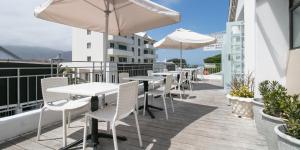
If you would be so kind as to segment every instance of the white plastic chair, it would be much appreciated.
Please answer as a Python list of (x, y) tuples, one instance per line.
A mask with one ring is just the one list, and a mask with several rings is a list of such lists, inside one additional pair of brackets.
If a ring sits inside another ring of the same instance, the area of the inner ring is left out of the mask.
[(122, 79), (124, 78), (128, 78), (129, 77), (129, 73), (123, 72), (121, 73), (119, 73), (119, 83), (125, 83), (130, 81), (128, 80)]
[(179, 92), (180, 98), (182, 101), (182, 96), (184, 92), (184, 88), (182, 87), (184, 82), (186, 79), (185, 72), (181, 71), (180, 74), (180, 76), (178, 82), (176, 78), (176, 80), (173, 80), (173, 83), (174, 87), (172, 87), (172, 91), (177, 92)]
[[(125, 79), (123, 78), (128, 78), (129, 77), (129, 73), (123, 72), (124, 73), (119, 73), (119, 83), (125, 83), (129, 82), (131, 81)], [(143, 83), (142, 83), (138, 85), (138, 91), (139, 95), (144, 94), (144, 88)]]
[(193, 71), (186, 71), (188, 72), (184, 72), (188, 74), (187, 77), (186, 81), (187, 81), (188, 86), (189, 85), (191, 92), (192, 90), (192, 81), (193, 75)]
[(115, 150), (118, 150), (116, 131), (116, 121), (118, 121), (125, 118), (131, 114), (133, 111), (135, 119), (139, 141), (139, 144), (142, 148), (142, 141), (137, 116), (137, 112), (136, 108), (138, 93), (138, 84), (137, 80), (132, 82), (124, 83), (119, 85), (119, 90), (117, 100), (117, 105), (115, 106), (108, 106), (103, 109), (100, 109), (94, 112), (90, 112), (86, 113), (85, 118), (85, 123), (83, 141), (83, 149), (87, 148), (86, 147), (86, 142), (87, 126), (89, 119), (93, 118), (98, 120), (101, 121), (109, 122), (111, 126), (112, 131), (113, 135), (114, 146)]
[(168, 119), (168, 113), (166, 104), (166, 100), (165, 99), (168, 94), (170, 95), (170, 98), (172, 107), (172, 111), (174, 112), (174, 108), (173, 101), (171, 93), (172, 79), (172, 75), (167, 75), (166, 78), (166, 82), (163, 88), (155, 89), (151, 90), (147, 92), (145, 92), (144, 105), (143, 115), (145, 115), (146, 98), (146, 94), (151, 94), (153, 98), (157, 96), (162, 96), (164, 105), (164, 107), (167, 121)]
[[(149, 86), (153, 87), (151, 88), (153, 89), (157, 88), (161, 86), (163, 82), (163, 80), (159, 81), (151, 81), (149, 82)], [(153, 76), (153, 70), (147, 70), (147, 75), (149, 76)]]
[(197, 68), (195, 75), (195, 79), (198, 79), (198, 75), (199, 77), (200, 82), (202, 80), (204, 80), (204, 73), (203, 75), (204, 69), (202, 67), (198, 69)]
[(69, 94), (64, 94), (48, 92), (46, 90), (49, 88), (64, 86), (68, 85), (68, 78), (64, 77), (52, 77), (50, 78), (45, 78), (41, 80), (42, 93), (44, 102), (44, 106), (41, 108), (38, 127), (37, 140), (40, 140), (41, 129), (43, 114), (46, 108), (47, 109), (54, 111), (61, 111), (62, 113), (63, 134), (63, 146), (67, 146), (67, 140), (66, 135), (67, 137), (66, 122), (66, 114), (69, 113), (68, 125), (70, 125), (71, 115), (71, 111), (79, 109), (84, 107), (90, 103), (90, 97), (80, 99), (76, 100), (70, 100), (69, 98)]

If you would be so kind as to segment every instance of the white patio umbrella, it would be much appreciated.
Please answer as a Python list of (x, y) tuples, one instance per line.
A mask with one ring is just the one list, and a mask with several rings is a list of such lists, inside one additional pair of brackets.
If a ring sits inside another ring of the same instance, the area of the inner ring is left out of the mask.
[(175, 31), (168, 35), (166, 37), (159, 41), (154, 44), (154, 47), (158, 48), (173, 49), (180, 49), (180, 58), (181, 56), (180, 62), (180, 66), (182, 69), (182, 51), (185, 50), (190, 50), (203, 47), (208, 45), (213, 44), (216, 42), (216, 39), (212, 37), (194, 32), (192, 32), (192, 31), (180, 28), (180, 29), (175, 30)]
[[(151, 0), (49, 0), (43, 4), (35, 9), (34, 14), (38, 18), (62, 24), (80, 28), (104, 33), (104, 42), (103, 47), (104, 53), (103, 58), (104, 64), (104, 72), (106, 72), (107, 43), (108, 34), (115, 35), (127, 35), (138, 32), (144, 31), (155, 28), (175, 23), (180, 21), (180, 14), (177, 12), (150, 1)], [(105, 81), (105, 74), (104, 79)]]

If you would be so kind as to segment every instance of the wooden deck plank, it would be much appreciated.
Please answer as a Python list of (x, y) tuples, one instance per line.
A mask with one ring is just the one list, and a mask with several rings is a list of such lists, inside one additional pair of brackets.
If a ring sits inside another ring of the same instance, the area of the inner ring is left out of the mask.
[[(117, 129), (117, 135), (124, 135), (129, 139), (126, 141), (118, 141), (119, 149), (132, 150), (139, 150), (143, 149), (152, 150), (162, 150), (166, 149), (179, 150), (221, 150), (225, 149), (232, 150), (263, 150), (267, 149), (266, 143), (263, 137), (256, 132), (255, 126), (253, 120), (248, 119), (238, 118), (231, 114), (231, 108), (227, 104), (224, 92), (220, 90), (217, 82), (213, 84), (205, 81), (199, 84), (195, 84), (193, 91), (186, 90), (185, 94), (189, 96), (182, 100), (175, 98), (174, 104), (175, 106), (175, 113), (171, 111), (169, 99), (167, 101), (169, 116), (169, 120), (166, 120), (164, 111), (158, 111), (154, 110), (155, 119), (150, 119), (148, 115), (144, 116), (138, 115), (144, 147), (139, 147), (137, 132), (135, 126), (135, 121), (132, 115), (121, 122)], [(62, 144), (62, 131), (61, 122), (49, 128), (43, 129), (43, 133), (41, 137), (42, 141), (36, 141), (36, 133), (27, 134), (13, 140), (0, 144), (0, 149), (10, 149), (14, 150), (25, 149), (59, 149)], [(82, 138), (83, 118), (78, 118), (73, 120), (70, 128), (68, 128), (68, 143), (80, 138)], [(99, 138), (100, 144), (99, 149), (105, 150), (109, 150), (113, 149), (113, 143), (112, 139), (107, 139)], [(152, 105), (162, 106), (162, 99), (158, 99), (151, 101)], [(99, 123), (99, 129), (106, 133), (106, 123)], [(81, 149), (82, 145), (79, 145), (73, 149)]]

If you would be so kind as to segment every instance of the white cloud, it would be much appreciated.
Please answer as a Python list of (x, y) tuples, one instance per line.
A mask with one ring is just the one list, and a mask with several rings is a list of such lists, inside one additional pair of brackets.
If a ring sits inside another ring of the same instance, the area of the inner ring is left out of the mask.
[(0, 45), (18, 45), (39, 46), (52, 48), (56, 49), (67, 50), (71, 50), (71, 28), (69, 27), (41, 20), (34, 17), (33, 12), (35, 7), (41, 4), (47, 0), (1, 0), (0, 3)]

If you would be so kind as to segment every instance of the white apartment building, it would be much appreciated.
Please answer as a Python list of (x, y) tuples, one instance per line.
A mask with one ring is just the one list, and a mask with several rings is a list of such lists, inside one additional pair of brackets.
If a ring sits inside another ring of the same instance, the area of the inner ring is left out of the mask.
[(289, 93), (300, 93), (300, 66), (299, 68), (300, 60), (300, 0), (230, 0), (230, 6), (227, 26), (226, 47), (223, 51), (222, 59), (224, 71), (224, 87), (227, 88), (233, 74), (245, 74), (250, 72), (254, 73), (256, 88), (255, 96), (259, 96), (257, 87), (260, 82), (264, 80), (276, 80), (287, 87)]
[[(141, 32), (128, 36), (117, 36), (109, 35), (107, 57), (107, 62), (128, 63), (151, 63), (155, 62), (155, 49), (153, 45), (155, 41), (145, 32)], [(93, 32), (88, 30), (73, 28), (72, 39), (72, 61), (103, 61), (103, 33)]]

